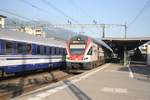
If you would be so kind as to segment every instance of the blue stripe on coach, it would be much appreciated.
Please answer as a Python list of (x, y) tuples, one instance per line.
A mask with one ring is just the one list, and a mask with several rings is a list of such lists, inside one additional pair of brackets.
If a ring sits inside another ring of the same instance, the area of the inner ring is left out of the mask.
[(9, 66), (1, 67), (1, 71), (3, 68), (4, 72), (6, 72), (8, 74), (20, 72), (24, 71), (28, 71), (41, 69), (45, 69), (51, 67), (52, 68), (56, 68), (61, 67), (61, 66), (63, 62), (54, 62), (56, 63), (51, 63), (37, 64), (31, 64), (23, 65)]
[(52, 57), (50, 58), (6, 58), (6, 60), (23, 60), (36, 59), (62, 59), (62, 57)]

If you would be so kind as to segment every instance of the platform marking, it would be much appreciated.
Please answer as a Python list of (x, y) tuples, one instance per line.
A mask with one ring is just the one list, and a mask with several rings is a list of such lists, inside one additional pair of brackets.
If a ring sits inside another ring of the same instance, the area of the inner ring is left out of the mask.
[(62, 85), (64, 86), (55, 87), (57, 88), (45, 91), (46, 92), (50, 95), (51, 94), (53, 94), (59, 91), (60, 90), (61, 90), (67, 87), (69, 85)]
[(114, 93), (123, 94), (128, 93), (128, 90), (125, 88), (115, 88), (105, 87), (100, 90), (103, 92), (107, 92)]
[(109, 72), (116, 73), (128, 73), (128, 72), (115, 70), (105, 70), (105, 72)]
[(63, 83), (63, 85), (50, 90), (45, 91), (44, 93), (40, 93), (34, 96), (35, 97), (31, 96), (33, 97), (26, 99), (29, 100), (37, 100), (34, 98), (38, 98), (38, 100), (40, 100), (55, 93), (69, 86), (70, 86), (70, 85), (82, 80), (83, 79), (85, 79), (90, 76), (105, 68), (109, 66), (111, 64), (108, 64), (98, 69), (92, 71), (80, 77), (78, 78), (77, 76), (74, 80), (74, 78), (71, 79), (70, 77), (70, 84), (68, 81), (68, 85), (64, 84), (63, 81), (59, 81), (62, 83)]
[(140, 98), (138, 99), (136, 100), (147, 100), (149, 99), (145, 99)]
[(45, 92), (41, 93), (35, 96), (40, 97), (44, 98), (42, 97), (46, 97), (50, 94), (48, 93)]
[(127, 66), (129, 70), (129, 77), (134, 78), (133, 72), (132, 71), (130, 67), (129, 68), (130, 64), (130, 61), (129, 64)]
[(26, 99), (28, 100), (41, 100), (43, 98), (39, 97), (32, 97), (30, 98)]

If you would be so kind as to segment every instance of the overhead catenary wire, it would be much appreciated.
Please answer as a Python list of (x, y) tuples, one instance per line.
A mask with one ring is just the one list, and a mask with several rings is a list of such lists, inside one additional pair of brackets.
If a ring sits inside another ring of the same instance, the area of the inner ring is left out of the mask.
[[(20, 1), (38, 10), (47, 14), (51, 16), (52, 15), (54, 15), (54, 14), (49, 14), (51, 13), (53, 12), (51, 12), (41, 8), (34, 4), (33, 4), (26, 0), (22, 0)], [(58, 19), (58, 16), (55, 15), (55, 17), (56, 18), (57, 16)], [(50, 23), (52, 23), (51, 21)]]
[(128, 27), (129, 27), (136, 22), (136, 21), (143, 13), (150, 5), (150, 0), (148, 0), (143, 7), (134, 18), (128, 25)]
[(69, 0), (72, 5), (76, 8), (79, 9), (80, 13), (81, 12), (93, 22), (96, 23), (96, 22), (93, 18), (93, 17), (89, 15), (91, 14), (89, 14), (82, 8), (73, 0)]
[(20, 1), (29, 5), (38, 10), (43, 10), (37, 6), (36, 6), (29, 2), (25, 0), (22, 0)]
[(8, 11), (3, 9), (0, 9), (0, 11), (6, 13), (17, 17), (25, 20), (31, 21), (33, 23), (37, 23), (37, 21), (35, 20), (33, 20), (29, 18), (19, 15), (13, 12)]
[(65, 12), (58, 8), (49, 1), (45, 0), (42, 0), (42, 2), (52, 8), (56, 11), (58, 12), (70, 20), (75, 23), (78, 23), (79, 25), (79, 22), (66, 14)]
[[(97, 21), (89, 14), (81, 7), (73, 0), (69, 0), (72, 5), (76, 8), (79, 9), (80, 13), (81, 12), (93, 22), (91, 23), (97, 24)], [(93, 30), (87, 29), (91, 31), (89, 32), (91, 32), (95, 33), (92, 31)], [(83, 28), (83, 27), (82, 26), (82, 28)]]
[[(69, 20), (67, 20), (69, 24), (72, 24), (72, 22), (71, 21), (72, 21), (76, 23), (79, 24), (79, 22), (66, 14), (67, 14), (60, 9), (58, 8), (54, 5), (50, 1), (44, 0), (42, 2), (45, 4), (49, 6), (58, 12), (61, 13), (64, 16), (67, 17)], [(25, 0), (22, 0), (22, 2), (23, 2), (31, 6), (32, 7), (36, 9), (46, 13), (49, 14), (49, 12), (43, 9), (40, 8), (41, 8)], [(84, 28), (84, 26), (81, 27)], [(72, 20), (70, 21), (70, 20)], [(91, 31), (91, 30), (90, 31)]]
[[(81, 23), (68, 15), (63, 11), (51, 3), (50, 1), (47, 1), (47, 0), (42, 0), (42, 2), (52, 8), (56, 11), (66, 17), (66, 18), (68, 18), (69, 20), (67, 20), (69, 22), (69, 24), (72, 24), (73, 21), (74, 23), (79, 24)], [(90, 30), (90, 29), (88, 29), (86, 27), (82, 26), (82, 29), (85, 28), (88, 30), (94, 33), (93, 31)], [(71, 23), (70, 21), (72, 21)], [(69, 21), (69, 20), (71, 20)]]
[[(64, 15), (63, 16), (67, 17), (67, 18), (69, 18), (68, 23), (71, 24), (72, 22), (71, 21), (78, 23), (78, 21), (75, 20), (66, 14), (64, 12), (52, 4), (52, 3), (45, 0), (45, 1), (44, 0), (42, 2), (52, 8), (58, 12)], [(47, 13), (47, 14), (51, 14), (47, 10), (42, 9), (39, 7), (25, 0), (22, 0), (22, 2), (23, 2), (29, 5), (32, 7), (43, 12)], [(70, 20), (72, 20), (70, 21)], [(52, 25), (53, 25), (53, 24)]]

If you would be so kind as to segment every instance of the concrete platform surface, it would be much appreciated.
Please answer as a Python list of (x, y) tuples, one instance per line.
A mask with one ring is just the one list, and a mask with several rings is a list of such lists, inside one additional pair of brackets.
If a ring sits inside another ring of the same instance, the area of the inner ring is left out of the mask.
[[(135, 70), (133, 69), (138, 70), (138, 66), (137, 68), (130, 68), (133, 66), (124, 67), (120, 64), (116, 64), (108, 63), (92, 70), (88, 71), (84, 73), (70, 78), (66, 80), (55, 83), (40, 89), (30, 92), (18, 97), (13, 99), (14, 100), (150, 100), (150, 79), (148, 78), (143, 79), (145, 80), (140, 80), (137, 78), (141, 75), (137, 74)], [(143, 76), (142, 73), (141, 76)]]

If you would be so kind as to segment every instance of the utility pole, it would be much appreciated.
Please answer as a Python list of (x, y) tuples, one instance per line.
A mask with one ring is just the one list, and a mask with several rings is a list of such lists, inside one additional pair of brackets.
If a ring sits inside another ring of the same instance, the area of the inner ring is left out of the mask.
[(84, 26), (81, 26), (81, 34), (84, 34)]
[(124, 26), (125, 28), (125, 40), (127, 37), (127, 27), (126, 22)]
[(102, 24), (102, 38), (105, 38), (105, 24)]

